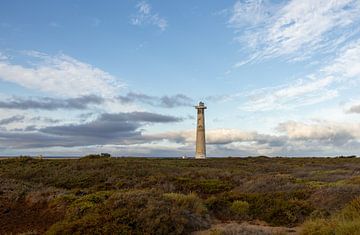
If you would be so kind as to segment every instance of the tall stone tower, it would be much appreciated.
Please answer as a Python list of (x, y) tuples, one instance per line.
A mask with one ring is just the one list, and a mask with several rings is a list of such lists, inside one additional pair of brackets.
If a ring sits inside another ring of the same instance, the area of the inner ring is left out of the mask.
[(205, 120), (204, 111), (207, 107), (205, 106), (203, 102), (199, 102), (199, 105), (194, 107), (197, 109), (197, 123), (196, 142), (196, 147), (195, 158), (198, 159), (205, 159), (206, 157), (206, 151), (205, 132)]

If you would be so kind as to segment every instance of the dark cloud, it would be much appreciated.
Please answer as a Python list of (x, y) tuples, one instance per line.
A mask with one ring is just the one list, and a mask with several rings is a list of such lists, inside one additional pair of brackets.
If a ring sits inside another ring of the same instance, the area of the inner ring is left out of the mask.
[(359, 113), (360, 115), (360, 105), (355, 105), (351, 107), (350, 108), (348, 111), (348, 113)]
[(123, 103), (131, 103), (136, 101), (152, 105), (154, 105), (154, 101), (158, 98), (156, 97), (147, 95), (139, 93), (129, 92), (127, 95), (123, 96), (118, 96), (118, 100)]
[(83, 96), (75, 98), (63, 99), (57, 99), (48, 97), (34, 98), (30, 98), (26, 99), (18, 97), (15, 97), (9, 100), (5, 101), (0, 101), (0, 108), (13, 109), (19, 109), (23, 110), (32, 109), (53, 110), (60, 109), (81, 109), (79, 110), (87, 109), (91, 105), (98, 105), (104, 102), (104, 98), (94, 95), (86, 95), (88, 96)]
[[(78, 124), (51, 126), (37, 129), (31, 126), (22, 130), (0, 130), (0, 148), (21, 149), (56, 147), (76, 147), (85, 146), (89, 147), (116, 146), (132, 152), (136, 153), (138, 146), (134, 144), (153, 143), (165, 141), (182, 144), (183, 150), (179, 147), (171, 148), (167, 146), (161, 150), (151, 147), (142, 146), (140, 152), (148, 151), (148, 155), (155, 154), (172, 156), (193, 153), (195, 138), (195, 131), (168, 132), (153, 134), (144, 134), (141, 129), (147, 124), (179, 122), (183, 119), (177, 117), (146, 112), (131, 112), (129, 113), (103, 114), (91, 121)], [(279, 124), (277, 131), (282, 134), (263, 134), (232, 129), (208, 130), (207, 135), (208, 150), (211, 155), (224, 156), (230, 155), (237, 156), (267, 154), (274, 156), (281, 155), (300, 156), (353, 155), (360, 150), (360, 143), (358, 135), (360, 129), (360, 125), (337, 125), (323, 122), (310, 124), (306, 123), (288, 122)]]
[(101, 115), (99, 119), (99, 120), (114, 121), (130, 121), (156, 123), (160, 123), (177, 122), (182, 121), (182, 118), (171, 116), (154, 113), (146, 112), (130, 112), (128, 113), (124, 113), (110, 114), (106, 113)]
[(193, 100), (185, 95), (181, 94), (177, 94), (172, 96), (164, 96), (160, 97), (154, 96), (150, 96), (145, 94), (139, 93), (130, 92), (124, 96), (118, 96), (118, 100), (123, 103), (131, 103), (138, 102), (146, 104), (153, 106), (168, 108), (172, 108), (182, 106), (191, 106), (193, 102)]
[(36, 125), (32, 125), (25, 127), (25, 129), (23, 130), (28, 131), (34, 131), (38, 129)]
[(43, 128), (37, 129), (33, 126), (22, 130), (19, 129), (11, 131), (0, 131), (0, 138), (1, 140), (0, 147), (17, 148), (30, 148), (53, 147), (57, 146), (64, 147), (87, 146), (93, 145), (116, 144), (126, 145), (139, 143), (150, 142), (149, 138), (142, 135), (141, 127), (150, 123), (169, 123), (182, 121), (182, 119), (177, 117), (153, 113), (147, 112), (128, 112), (130, 113), (103, 114), (94, 120), (86, 123), (65, 125), (50, 126)]
[[(19, 131), (15, 131), (1, 132), (0, 130), (1, 147), (5, 147), (11, 149), (19, 149), (34, 148), (53, 147), (57, 146), (58, 147), (69, 147), (89, 145), (94, 144), (88, 141), (87, 138), (80, 138), (66, 137), (46, 134), (35, 131), (31, 132)], [(98, 143), (101, 144), (103, 143)]]
[(86, 112), (88, 113), (83, 113), (78, 116), (80, 118), (86, 120), (86, 119), (91, 117), (95, 115), (97, 113), (91, 112)]
[(135, 131), (141, 126), (138, 122), (118, 121), (96, 120), (91, 122), (83, 124), (78, 124), (80, 125), (75, 124), (59, 126), (47, 127), (40, 129), (39, 131), (44, 133), (62, 136), (69, 136), (80, 137), (85, 136), (89, 137), (104, 138), (127, 137), (139, 134)]
[(111, 114), (107, 113), (103, 114), (93, 121), (83, 124), (77, 124), (58, 126), (47, 127), (39, 130), (44, 133), (59, 135), (76, 136), (88, 136), (107, 137), (111, 138), (118, 137), (126, 137), (133, 136), (139, 134), (136, 130), (145, 123), (161, 123), (178, 122), (182, 120), (181, 118), (153, 113), (147, 112), (133, 112), (129, 113), (121, 113)]
[(11, 123), (23, 121), (25, 117), (21, 115), (16, 115), (8, 118), (2, 119), (0, 121), (0, 125), (6, 125)]
[(253, 140), (259, 145), (265, 145), (271, 147), (282, 147), (287, 145), (288, 143), (288, 139), (286, 136), (282, 136), (270, 135), (257, 134), (256, 138)]
[(37, 116), (38, 117), (34, 117), (29, 120), (34, 121), (39, 121), (49, 123), (57, 123), (61, 121), (59, 119), (55, 119), (47, 117), (43, 117)]
[(160, 106), (171, 108), (181, 106), (187, 106), (192, 105), (192, 99), (182, 94), (176, 94), (178, 95), (170, 96), (164, 96), (160, 98)]

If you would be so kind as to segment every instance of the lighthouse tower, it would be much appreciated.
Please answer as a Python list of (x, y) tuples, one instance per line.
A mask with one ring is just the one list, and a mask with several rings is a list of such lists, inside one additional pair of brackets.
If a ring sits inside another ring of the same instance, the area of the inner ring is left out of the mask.
[(204, 111), (207, 107), (205, 106), (203, 102), (199, 102), (199, 105), (194, 107), (197, 109), (197, 121), (196, 140), (196, 145), (195, 158), (198, 159), (205, 159), (206, 157), (206, 151), (205, 132), (205, 120)]

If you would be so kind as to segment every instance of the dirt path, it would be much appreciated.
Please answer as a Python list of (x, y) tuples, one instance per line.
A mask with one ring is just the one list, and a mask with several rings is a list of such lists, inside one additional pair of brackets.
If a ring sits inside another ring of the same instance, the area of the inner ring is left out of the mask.
[(278, 234), (299, 235), (299, 228), (297, 227), (292, 228), (282, 227), (274, 227), (266, 225), (260, 224), (251, 224), (246, 222), (240, 223), (232, 222), (230, 223), (221, 223), (212, 225), (210, 229), (201, 231), (194, 232), (193, 235), (212, 235), (219, 234), (234, 235), (238, 234), (247, 235), (263, 235)]

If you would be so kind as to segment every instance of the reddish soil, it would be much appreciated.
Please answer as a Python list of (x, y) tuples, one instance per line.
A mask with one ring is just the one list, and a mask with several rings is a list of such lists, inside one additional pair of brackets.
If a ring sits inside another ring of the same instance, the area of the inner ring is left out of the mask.
[(28, 205), (24, 202), (11, 203), (7, 202), (0, 202), (0, 234), (11, 234), (24, 233), (26, 232), (34, 234), (42, 234), (53, 224), (63, 218), (63, 214), (60, 212), (48, 207), (49, 206), (45, 203), (30, 205)]

